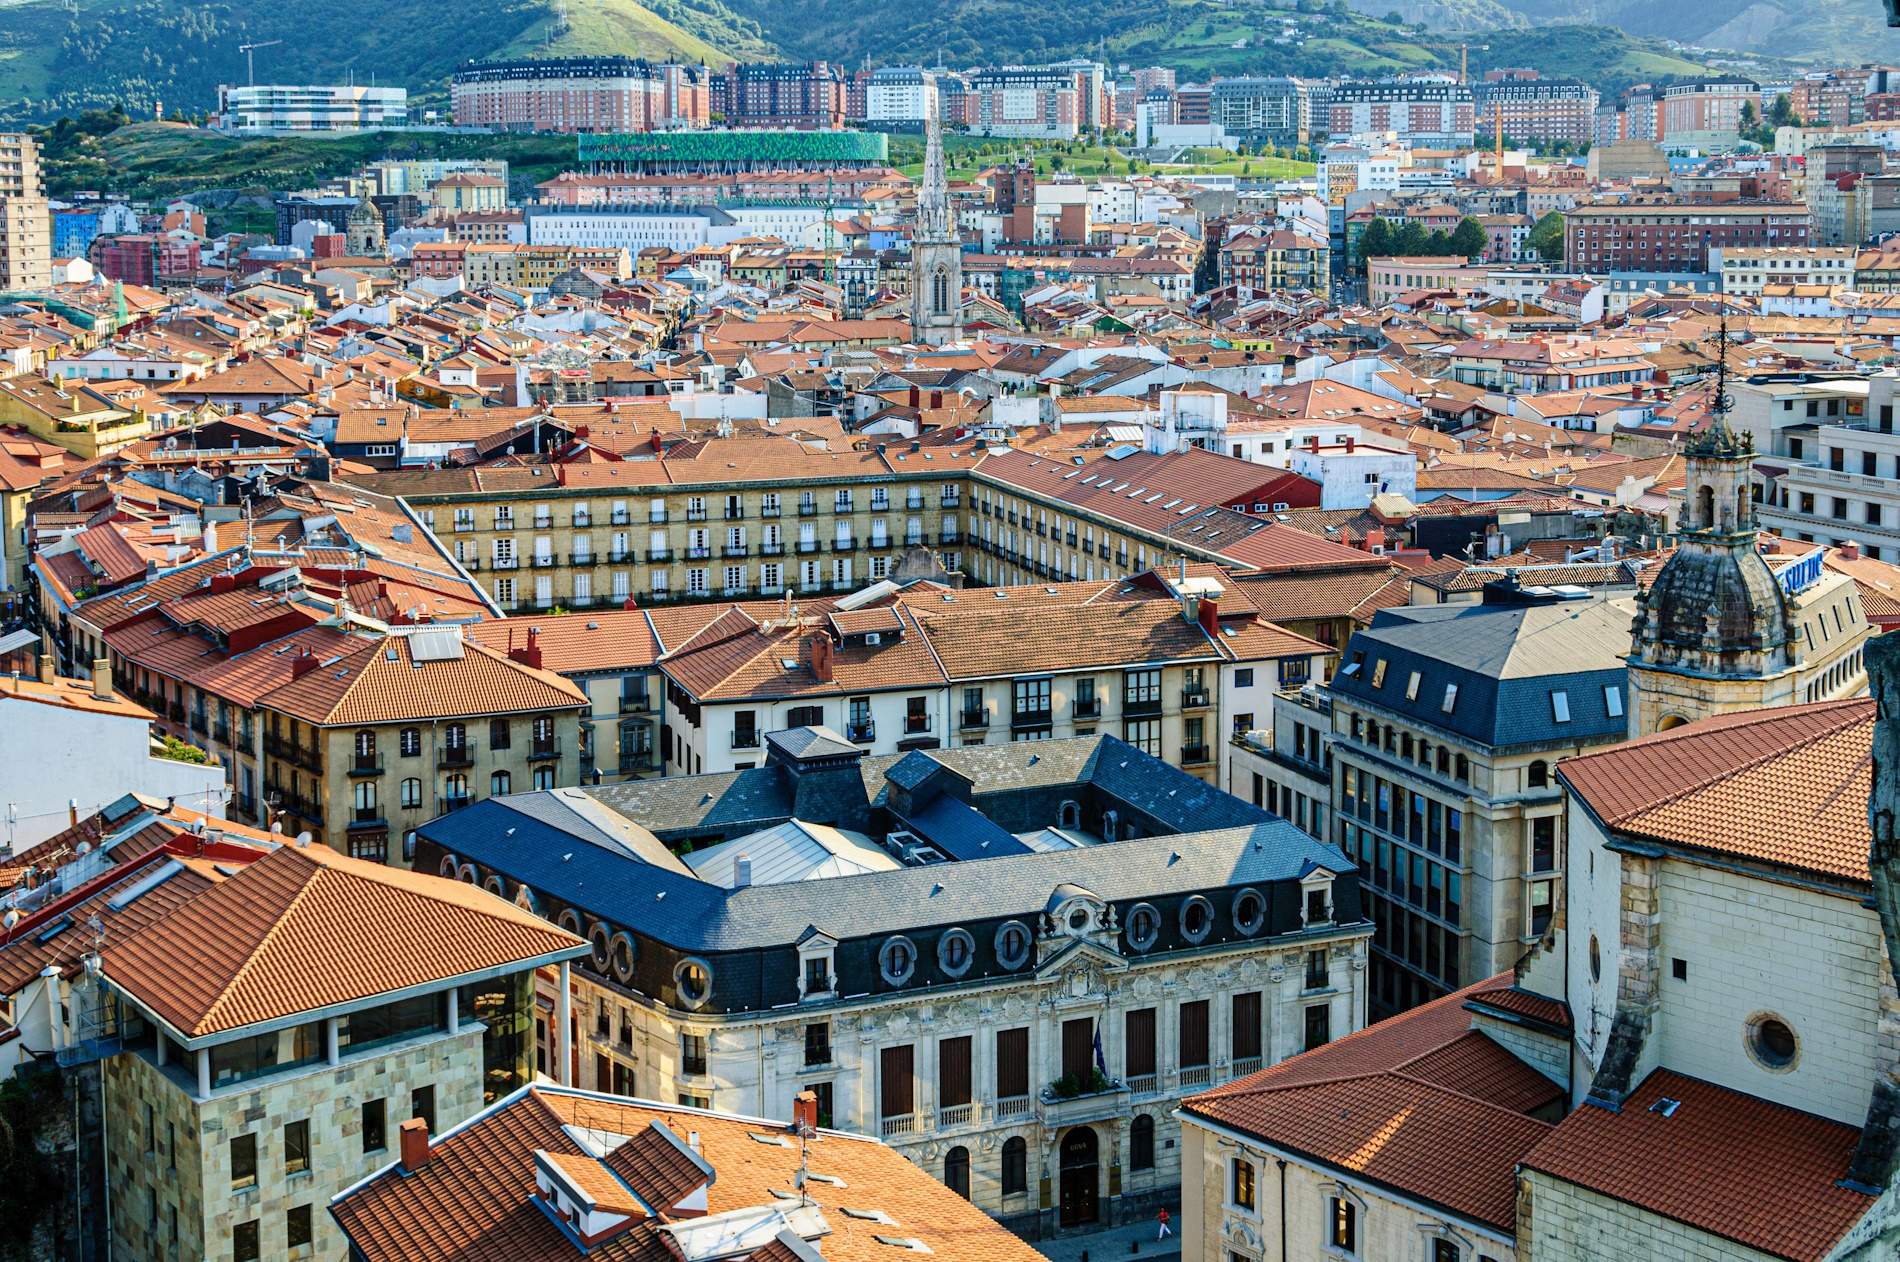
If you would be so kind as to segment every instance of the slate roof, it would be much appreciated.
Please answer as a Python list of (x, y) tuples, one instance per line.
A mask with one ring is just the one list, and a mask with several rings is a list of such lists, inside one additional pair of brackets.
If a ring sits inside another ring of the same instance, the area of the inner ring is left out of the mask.
[[(1626, 669), (1621, 658), (1628, 651), (1634, 606), (1629, 600), (1599, 598), (1530, 603), (1411, 606), (1379, 611), (1370, 627), (1355, 634), (1330, 685), (1334, 695), (1376, 706), (1492, 748), (1546, 744), (1588, 744), (1621, 736), (1628, 730), (1626, 712), (1613, 714), (1606, 689), (1614, 687), (1624, 707), (1629, 704)], [(1563, 692), (1571, 718), (1559, 723), (1553, 694)], [(1452, 709), (1444, 709), (1448, 684), (1458, 688)], [(1420, 682), (1413, 690), (1410, 678), (1416, 671)]]

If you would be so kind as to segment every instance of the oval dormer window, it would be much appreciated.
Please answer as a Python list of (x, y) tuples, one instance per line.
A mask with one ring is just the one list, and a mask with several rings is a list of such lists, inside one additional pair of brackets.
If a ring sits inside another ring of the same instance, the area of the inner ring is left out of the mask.
[(1207, 938), (1212, 929), (1214, 917), (1213, 908), (1206, 898), (1194, 894), (1183, 903), (1180, 914), (1180, 928), (1183, 938), (1191, 944), (1198, 944)]
[(1031, 938), (1028, 928), (1019, 921), (1008, 921), (996, 931), (995, 948), (998, 964), (1005, 969), (1019, 969), (1029, 958)]
[(916, 962), (916, 947), (906, 936), (898, 935), (887, 940), (881, 949), (879, 955), (880, 974), (889, 985), (900, 986), (907, 982), (914, 973)]
[(614, 934), (610, 943), (609, 966), (614, 977), (624, 985), (631, 985), (634, 979), (635, 945), (628, 932), (622, 931)]
[(1160, 920), (1159, 912), (1150, 904), (1142, 903), (1136, 905), (1129, 913), (1126, 923), (1125, 936), (1130, 949), (1139, 952), (1149, 951), (1158, 939)]
[(680, 1005), (687, 1008), (699, 1008), (710, 998), (712, 972), (710, 966), (702, 960), (690, 957), (680, 961), (674, 972), (675, 987)]
[(938, 963), (942, 972), (951, 978), (960, 978), (969, 972), (974, 959), (974, 940), (968, 932), (960, 928), (954, 928), (943, 934), (938, 943)]
[(1235, 927), (1242, 935), (1251, 937), (1259, 932), (1265, 923), (1266, 907), (1264, 897), (1255, 889), (1244, 889), (1236, 896), (1232, 908), (1232, 916)]
[(590, 948), (589, 962), (596, 973), (606, 975), (609, 971), (611, 952), (611, 932), (604, 923), (596, 922), (589, 929), (588, 937)]

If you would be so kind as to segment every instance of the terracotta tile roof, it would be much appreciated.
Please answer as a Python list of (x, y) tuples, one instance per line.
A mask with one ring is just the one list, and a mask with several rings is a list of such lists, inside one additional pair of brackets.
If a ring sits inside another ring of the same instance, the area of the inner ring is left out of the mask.
[(150, 710), (123, 696), (101, 698), (93, 696), (90, 682), (76, 679), (58, 678), (45, 682), (12, 676), (0, 679), (0, 701), (29, 702), (89, 713), (149, 721), (155, 717)]
[(1236, 582), (1237, 590), (1244, 593), (1267, 619), (1273, 621), (1349, 617), (1368, 625), (1377, 609), (1409, 603), (1409, 584), (1389, 563), (1377, 568), (1355, 568), (1317, 572), (1295, 570), (1279, 573), (1242, 576)]
[[(461, 1262), (572, 1262), (576, 1247), (534, 1204), (533, 1151), (577, 1155), (581, 1150), (564, 1125), (638, 1137), (658, 1121), (677, 1135), (699, 1134), (701, 1154), (716, 1174), (707, 1191), (708, 1212), (718, 1214), (774, 1203), (774, 1193), (790, 1189), (800, 1160), (798, 1146), (761, 1143), (750, 1136), (778, 1128), (773, 1124), (613, 1096), (537, 1087), (509, 1097), (432, 1145), (428, 1163), (409, 1176), (389, 1167), (333, 1203), (332, 1212), (356, 1254), (369, 1262), (409, 1262), (421, 1258), (453, 1258)], [(827, 1262), (890, 1262), (905, 1253), (876, 1239), (880, 1235), (916, 1238), (944, 1262), (1042, 1262), (1042, 1255), (895, 1151), (871, 1139), (823, 1131), (810, 1146), (810, 1170), (842, 1180), (842, 1186), (814, 1179), (806, 1187), (830, 1229), (820, 1248)], [(672, 1262), (675, 1258), (654, 1221), (644, 1220), (587, 1251), (598, 1262)], [(603, 1163), (645, 1196), (650, 1170), (631, 1142), (608, 1154)], [(881, 1209), (896, 1225), (850, 1218), (846, 1207)]]
[(1871, 785), (1871, 740), (1876, 707), (1871, 699), (1855, 698), (1719, 716), (1560, 762), (1558, 772), (1582, 802), (1615, 834), (1761, 862), (1866, 884), (1871, 833), (1865, 807)]
[(417, 659), (412, 636), (393, 634), (355, 643), (361, 645), (278, 688), (262, 699), (265, 706), (317, 725), (356, 725), (461, 715), (483, 715), (569, 709), (588, 705), (586, 695), (558, 674), (519, 663), (477, 641), (464, 640), (460, 656)]
[(203, 1036), (508, 965), (579, 954), (582, 940), (476, 887), (344, 857), (324, 847), (283, 846), (138, 932), (106, 946), (103, 969), (109, 981), (187, 1037)]
[(1168, 661), (1220, 661), (1221, 654), (1197, 623), (1189, 623), (1173, 600), (1153, 599), (1081, 605), (1010, 607), (1006, 600), (995, 600), (991, 608), (919, 610), (918, 614), (949, 678), (956, 679)]
[(1571, 1016), (1566, 1004), (1559, 1000), (1520, 988), (1506, 981), (1471, 989), (1467, 1006), (1475, 1010), (1488, 1008), (1522, 1017), (1565, 1031), (1571, 1029)]
[(1554, 1129), (1527, 1113), (1561, 1100), (1561, 1089), (1472, 1026), (1463, 1002), (1476, 990), (1510, 981), (1505, 973), (1183, 1102), (1185, 1112), (1308, 1158), (1322, 1166), (1346, 1171), (1510, 1234), (1515, 1232), (1516, 1162)]
[(501, 652), (524, 643), (528, 629), (535, 629), (544, 669), (566, 675), (650, 667), (657, 662), (661, 648), (647, 610), (635, 609), (556, 615), (540, 615), (488, 620), (469, 625), (464, 631), (468, 638)]
[[(1648, 1076), (1617, 1113), (1591, 1105), (1576, 1110), (1522, 1160), (1525, 1167), (1775, 1257), (1800, 1262), (1820, 1259), (1873, 1204), (1873, 1198), (1837, 1185), (1847, 1172), (1861, 1134), (1856, 1128), (1660, 1068)], [(1679, 1102), (1668, 1116), (1651, 1108), (1665, 1098)]]

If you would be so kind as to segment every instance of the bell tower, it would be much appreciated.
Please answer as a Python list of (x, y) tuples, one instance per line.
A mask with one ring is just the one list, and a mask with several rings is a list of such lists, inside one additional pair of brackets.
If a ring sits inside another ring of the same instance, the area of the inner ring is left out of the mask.
[(943, 345), (960, 341), (963, 332), (962, 273), (962, 246), (949, 202), (946, 165), (942, 145), (938, 86), (933, 76), (927, 76), (926, 111), (926, 158), (922, 185), (919, 191), (911, 252), (912, 286), (911, 315), (914, 341), (927, 345)]

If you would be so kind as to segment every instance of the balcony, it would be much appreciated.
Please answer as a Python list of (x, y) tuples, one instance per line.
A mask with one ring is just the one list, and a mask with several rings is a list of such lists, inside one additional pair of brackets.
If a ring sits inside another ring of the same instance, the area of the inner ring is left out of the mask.
[(474, 745), (471, 741), (462, 743), (444, 745), (438, 752), (438, 767), (446, 769), (451, 768), (464, 768), (472, 766), (474, 761)]
[(916, 1134), (918, 1130), (916, 1113), (908, 1113), (899, 1115), (886, 1116), (880, 1120), (880, 1137), (885, 1139)]
[(1088, 1081), (1077, 1081), (1067, 1076), (1045, 1088), (1036, 1098), (1036, 1108), (1045, 1126), (1067, 1126), (1091, 1123), (1126, 1116), (1131, 1093), (1124, 1083), (1106, 1077), (1093, 1069)]
[(761, 517), (767, 519), (777, 519), (781, 517), (782, 513), (780, 506), (776, 504), (766, 504), (761, 507), (760, 512)]
[(1263, 1058), (1257, 1056), (1234, 1059), (1230, 1068), (1230, 1077), (1235, 1078), (1242, 1078), (1257, 1072), (1263, 1067)]
[(869, 744), (875, 741), (876, 726), (874, 720), (865, 720), (852, 722), (847, 724), (847, 739), (853, 744)]
[(321, 756), (315, 748), (302, 746), (278, 736), (266, 734), (265, 749), (267, 754), (314, 773), (321, 774)]
[(533, 519), (534, 529), (549, 529), (552, 525), (552, 515), (538, 514)]
[(990, 715), (988, 709), (970, 710), (966, 709), (959, 713), (959, 727), (966, 730), (977, 729), (986, 729), (990, 722)]
[(839, 553), (850, 553), (856, 551), (858, 546), (855, 539), (846, 538), (834, 540), (832, 550)]
[(1072, 717), (1077, 720), (1090, 720), (1099, 718), (1101, 714), (1101, 703), (1098, 697), (1088, 699), (1079, 699), (1074, 702), (1072, 710)]
[(1125, 694), (1123, 704), (1123, 714), (1129, 717), (1159, 715), (1162, 711), (1162, 700), (1158, 693), (1154, 695)]
[(473, 799), (469, 794), (462, 794), (450, 795), (446, 794), (442, 798), (442, 809), (445, 814), (461, 809), (471, 804)]
[(646, 555), (649, 562), (656, 563), (667, 563), (672, 561), (674, 557), (674, 551), (670, 548), (649, 548)]
[(555, 554), (536, 554), (532, 559), (532, 566), (536, 569), (545, 569), (554, 568), (557, 560)]
[(630, 516), (627, 510), (614, 510), (610, 516), (610, 525), (623, 526), (629, 524)]
[(888, 536), (881, 534), (872, 534), (866, 546), (873, 550), (881, 550), (889, 548), (893, 544)]
[(495, 570), (506, 570), (511, 571), (517, 569), (519, 564), (518, 559), (511, 557), (497, 557), (493, 560), (491, 568)]
[(215, 742), (227, 745), (231, 743), (231, 730), (226, 722), (220, 721), (213, 725), (211, 736)]
[(669, 520), (669, 514), (665, 509), (649, 511), (647, 520), (652, 524), (666, 524)]
[(721, 548), (721, 555), (726, 558), (743, 558), (749, 555), (749, 551), (746, 545), (726, 545)]
[(631, 695), (624, 694), (620, 697), (618, 705), (619, 713), (624, 714), (644, 713), (650, 711), (652, 707), (649, 694), (645, 690)]
[[(924, 538), (921, 532), (911, 532), (906, 535), (905, 540), (905, 546), (914, 548), (922, 546), (924, 542)], [(874, 543), (874, 547), (879, 545)]]
[(1204, 764), (1211, 761), (1210, 748), (1207, 743), (1183, 746), (1181, 755), (1182, 765)]
[(494, 529), (498, 531), (510, 531), (515, 529), (515, 522), (511, 515), (497, 515), (494, 524)]
[(388, 825), (379, 808), (359, 808), (353, 812), (346, 826), (349, 831), (387, 830)]
[(723, 509), (723, 520), (734, 521), (744, 520), (747, 515), (743, 506), (736, 507), (728, 506)]
[(798, 506), (798, 515), (801, 517), (810, 517), (817, 515), (817, 504), (808, 502), (801, 502)]
[(571, 519), (572, 526), (575, 528), (591, 528), (591, 518), (587, 513), (576, 512)]
[(798, 554), (811, 554), (819, 551), (820, 546), (816, 540), (808, 539), (800, 539), (796, 546)]
[(688, 508), (685, 515), (688, 522), (702, 522), (708, 520), (709, 514), (705, 508)]
[(1011, 728), (1021, 729), (1052, 726), (1052, 711), (1046, 707), (1042, 709), (1015, 711), (1012, 715)]
[(710, 547), (688, 547), (685, 551), (685, 557), (689, 560), (709, 560), (712, 554)]
[(953, 528), (946, 528), (939, 533), (940, 545), (954, 545), (960, 541), (960, 532)]
[(1198, 1066), (1183, 1066), (1179, 1073), (1179, 1085), (1183, 1091), (1199, 1089), (1210, 1085), (1212, 1080), (1212, 1069), (1207, 1064)]
[(347, 769), (350, 777), (367, 776), (377, 776), (383, 774), (385, 768), (380, 756), (373, 754), (366, 756), (359, 754), (353, 757)]
[(782, 556), (786, 550), (782, 543), (767, 543), (760, 545), (758, 551), (761, 556)]
[(905, 502), (905, 508), (909, 511), (920, 511), (923, 506), (923, 498), (919, 495), (910, 495)]
[(974, 1107), (968, 1102), (962, 1104), (941, 1106), (938, 1111), (937, 1129), (941, 1131), (971, 1125)]
[(571, 567), (589, 567), (602, 561), (601, 554), (590, 552), (569, 553), (568, 561)]
[(732, 735), (731, 744), (732, 749), (755, 749), (759, 747), (761, 739), (759, 733), (755, 730), (735, 730)]
[(933, 716), (928, 714), (918, 715), (910, 715), (906, 714), (903, 727), (905, 737), (929, 734), (933, 729)]
[(940, 501), (941, 506), (945, 508), (956, 508), (960, 503), (960, 496), (953, 493), (943, 495)]
[(1181, 708), (1186, 709), (1201, 709), (1208, 708), (1211, 704), (1209, 691), (1204, 687), (1199, 688), (1184, 688), (1181, 695)]
[(1032, 1106), (1032, 1097), (1028, 1095), (1017, 1095), (1019, 1096), (1000, 1097), (994, 1102), (993, 1115), (997, 1121), (1029, 1116)]
[(617, 773), (621, 775), (631, 775), (658, 770), (658, 763), (652, 749), (637, 750), (623, 751), (617, 763)]
[(1130, 1075), (1126, 1081), (1130, 1093), (1137, 1096), (1154, 1094), (1158, 1090), (1159, 1084), (1159, 1076), (1153, 1072), (1139, 1075)]
[(531, 741), (526, 755), (530, 761), (542, 761), (555, 760), (561, 758), (561, 741), (557, 738)]

